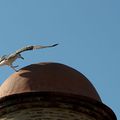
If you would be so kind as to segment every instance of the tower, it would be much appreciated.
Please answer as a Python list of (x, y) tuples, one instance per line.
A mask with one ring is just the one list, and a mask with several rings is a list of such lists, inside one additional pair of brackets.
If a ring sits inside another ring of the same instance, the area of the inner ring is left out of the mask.
[(5, 81), (1, 86), (0, 89), (0, 120), (116, 120), (116, 117), (113, 111), (108, 107), (104, 104), (102, 103), (101, 99), (98, 94), (94, 87), (90, 82), (83, 74), (68, 66), (62, 64), (56, 63), (41, 63), (37, 64), (33, 64), (23, 68), (20, 71), (13, 74), (7, 79)]

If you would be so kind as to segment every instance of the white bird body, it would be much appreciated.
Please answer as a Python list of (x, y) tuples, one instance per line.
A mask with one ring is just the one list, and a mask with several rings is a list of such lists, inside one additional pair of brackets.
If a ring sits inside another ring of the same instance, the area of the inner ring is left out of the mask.
[(2, 66), (7, 65), (7, 61), (5, 60), (4, 60), (0, 62), (0, 66)]
[(10, 67), (16, 71), (17, 73), (17, 70), (15, 68), (19, 66), (13, 66), (12, 63), (18, 58), (24, 59), (21, 55), (20, 53), (25, 51), (37, 49), (47, 48), (56, 46), (59, 44), (53, 44), (55, 45), (47, 46), (39, 46), (41, 45), (33, 46), (27, 46), (18, 50), (14, 53), (11, 54), (7, 56), (7, 55), (2, 56), (0, 59), (0, 66), (2, 66), (6, 65)]
[(0, 62), (0, 66), (8, 65), (8, 66), (12, 65), (12, 63), (19, 57), (16, 56), (8, 59), (4, 59)]

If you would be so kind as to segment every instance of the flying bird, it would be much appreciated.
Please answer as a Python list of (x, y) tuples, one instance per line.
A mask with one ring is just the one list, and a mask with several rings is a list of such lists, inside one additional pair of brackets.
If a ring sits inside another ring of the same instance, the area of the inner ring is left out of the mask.
[(13, 66), (13, 62), (17, 59), (19, 58), (24, 59), (21, 54), (22, 52), (32, 50), (40, 49), (54, 47), (58, 45), (59, 44), (52, 44), (54, 45), (46, 46), (37, 45), (33, 46), (31, 45), (32, 46), (27, 46), (20, 49), (19, 49), (13, 53), (9, 55), (4, 55), (1, 57), (0, 58), (0, 66), (2, 66), (6, 65), (10, 67), (17, 72), (17, 70), (15, 68), (19, 66)]

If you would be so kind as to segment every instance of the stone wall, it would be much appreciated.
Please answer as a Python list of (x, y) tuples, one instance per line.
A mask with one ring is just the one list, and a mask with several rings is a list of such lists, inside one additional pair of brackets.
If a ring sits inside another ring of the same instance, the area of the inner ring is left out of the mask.
[(33, 93), (15, 94), (10, 96), (6, 96), (6, 97), (0, 99), (0, 120), (116, 120), (116, 118), (112, 111), (106, 106), (100, 102), (94, 100), (83, 96), (79, 96), (68, 94), (59, 93), (47, 92), (42, 92), (44, 93), (38, 92), (31, 92)]
[(1, 116), (0, 120), (96, 120), (90, 116), (86, 115), (83, 113), (79, 113), (71, 110), (59, 108), (30, 108), (28, 109), (24, 109), (17, 111), (12, 112), (4, 115), (2, 116)]

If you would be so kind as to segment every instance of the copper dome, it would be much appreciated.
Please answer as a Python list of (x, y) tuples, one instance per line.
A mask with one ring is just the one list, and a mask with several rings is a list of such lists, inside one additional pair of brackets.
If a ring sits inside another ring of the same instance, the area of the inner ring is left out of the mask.
[(56, 63), (41, 63), (37, 64), (33, 64), (23, 68), (19, 70), (20, 71), (13, 74), (7, 79), (4, 82), (1, 86), (0, 89), (0, 97), (8, 96), (14, 94), (24, 93), (29, 92), (49, 92), (47, 91), (55, 92), (68, 93), (76, 95), (88, 97), (94, 99), (98, 101), (101, 101), (99, 96), (94, 87), (90, 82), (84, 75), (72, 68), (62, 64)]

